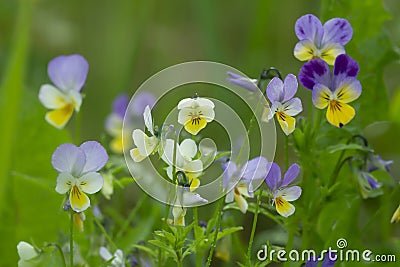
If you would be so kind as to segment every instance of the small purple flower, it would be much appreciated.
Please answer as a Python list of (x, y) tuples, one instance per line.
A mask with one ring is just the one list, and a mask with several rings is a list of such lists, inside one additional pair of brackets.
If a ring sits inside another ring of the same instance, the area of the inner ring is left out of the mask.
[(298, 186), (289, 186), (299, 174), (300, 168), (298, 164), (293, 164), (290, 166), (282, 179), (281, 171), (280, 167), (276, 163), (272, 163), (271, 167), (265, 179), (265, 181), (270, 189), (273, 193), (273, 203), (275, 204), (277, 212), (282, 216), (287, 217), (291, 215), (295, 212), (295, 207), (289, 202), (297, 200), (300, 196), (303, 190)]
[(55, 127), (60, 129), (64, 127), (72, 115), (73, 111), (79, 112), (82, 101), (82, 97), (80, 92), (86, 80), (89, 66), (85, 58), (80, 55), (71, 55), (67, 56), (59, 56), (50, 61), (48, 68), (48, 74), (51, 80), (56, 85), (45, 84), (41, 86), (39, 93), (39, 100), (46, 108), (52, 111), (47, 112), (45, 117), (46, 121)]
[(227, 74), (231, 77), (226, 79), (229, 82), (235, 84), (248, 90), (252, 92), (253, 92), (259, 89), (257, 86), (258, 79), (251, 79), (247, 77), (228, 71)]
[(293, 98), (297, 91), (298, 85), (297, 81), (296, 76), (292, 74), (288, 74), (283, 82), (280, 78), (275, 77), (271, 80), (266, 89), (267, 96), (271, 103), (271, 107), (267, 116), (267, 121), (271, 120), (275, 114), (282, 129), (286, 135), (290, 134), (295, 130), (295, 126), (296, 120), (292, 116), (299, 114), (302, 110), (302, 104), (300, 98)]
[[(329, 250), (327, 254), (325, 256), (320, 267), (333, 267), (336, 263), (337, 255), (333, 251)], [(307, 261), (304, 266), (305, 267), (317, 267), (320, 259), (320, 255), (316, 258), (312, 257), (311, 259), (307, 260)]]
[(305, 87), (312, 90), (312, 101), (315, 107), (319, 109), (323, 109), (327, 107), (326, 117), (329, 123), (338, 127), (342, 127), (351, 121), (355, 115), (355, 110), (351, 106), (347, 104), (355, 100), (361, 95), (362, 89), (360, 82), (356, 79), (359, 69), (359, 67), (356, 61), (347, 55), (343, 54), (336, 58), (333, 71), (333, 76), (331, 77), (329, 67), (327, 63), (320, 59), (315, 59), (303, 65), (300, 71), (299, 76), (300, 83)]
[(316, 58), (320, 58), (332, 66), (337, 56), (345, 53), (344, 45), (345, 45), (351, 40), (353, 32), (351, 25), (346, 19), (338, 18), (334, 18), (329, 20), (323, 25), (317, 17), (311, 14), (308, 14), (301, 17), (296, 21), (295, 28), (295, 33), (299, 40), (294, 49), (294, 56), (301, 61), (308, 61)]
[(55, 150), (52, 156), (52, 165), (59, 173), (57, 180), (56, 191), (61, 194), (69, 193), (69, 201), (72, 209), (77, 212), (81, 212), (87, 209), (90, 205), (90, 201), (88, 197), (85, 193), (89, 194), (93, 194), (101, 190), (103, 183), (103, 177), (97, 172), (105, 165), (108, 160), (108, 156), (105, 149), (97, 141), (87, 141), (79, 147), (72, 144), (62, 144)]
[[(242, 196), (250, 197), (254, 196), (253, 192), (252, 181), (255, 180), (264, 179), (268, 172), (268, 162), (266, 158), (262, 157), (257, 157), (252, 159), (245, 163), (243, 167), (239, 169), (237, 165), (234, 162), (230, 161), (222, 164), (222, 168), (224, 169), (224, 176), (223, 185), (225, 189), (231, 188), (237, 182), (236, 186), (230, 191), (226, 194), (225, 202), (228, 203), (235, 201), (239, 207), (242, 213), (246, 213), (248, 206), (246, 199)], [(239, 182), (236, 181), (240, 178)]]
[(379, 155), (371, 154), (370, 153), (368, 160), (368, 172), (371, 172), (379, 169), (380, 170), (388, 172), (390, 172), (390, 167), (389, 167), (393, 162), (392, 160), (386, 161), (382, 159)]
[(146, 106), (149, 106), (152, 110), (156, 102), (155, 96), (150, 93), (146, 92), (140, 92), (142, 93), (135, 94), (133, 97), (131, 106), (130, 111), (133, 115), (139, 117), (143, 116)]

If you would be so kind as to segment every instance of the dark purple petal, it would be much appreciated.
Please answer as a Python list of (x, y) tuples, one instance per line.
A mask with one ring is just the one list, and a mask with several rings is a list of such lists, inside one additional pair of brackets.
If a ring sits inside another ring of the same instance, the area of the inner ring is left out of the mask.
[(121, 118), (123, 119), (127, 108), (129, 103), (129, 98), (127, 94), (121, 94), (114, 100), (113, 105), (113, 112)]
[(142, 92), (142, 93), (135, 94), (132, 99), (132, 103), (130, 106), (130, 112), (136, 116), (141, 117), (143, 117), (144, 109), (145, 111), (146, 106), (149, 106), (151, 108), (153, 108), (156, 102), (155, 96), (150, 93), (146, 92)]
[(289, 185), (298, 175), (300, 171), (300, 167), (299, 165), (295, 163), (290, 166), (285, 174), (281, 184), (281, 187), (285, 187)]
[(99, 170), (106, 164), (108, 160), (108, 156), (106, 151), (103, 146), (99, 143), (95, 141), (88, 141), (83, 143), (80, 147), (84, 152), (86, 157), (86, 163), (84, 167), (82, 172), (95, 172)]
[(301, 17), (296, 21), (295, 26), (295, 32), (297, 37), (301, 40), (307, 39), (315, 43), (317, 47), (318, 47), (322, 39), (323, 33), (323, 28), (322, 24), (319, 19), (315, 16), (311, 14), (308, 14)]
[(267, 175), (268, 171), (268, 161), (266, 158), (262, 157), (257, 157), (250, 160), (242, 167), (241, 172), (241, 178), (243, 178), (249, 181), (254, 180), (260, 179), (264, 179)]
[(304, 266), (305, 267), (317, 267), (318, 265), (318, 257), (313, 257), (310, 259), (308, 259)]
[(325, 23), (323, 27), (324, 31), (324, 33), (322, 41), (322, 45), (325, 45), (329, 43), (338, 43), (342, 45), (344, 45), (348, 43), (351, 39), (353, 34), (353, 30), (350, 24), (346, 19), (338, 18), (333, 18), (335, 19), (331, 19)]
[(271, 190), (274, 190), (280, 187), (281, 174), (281, 170), (279, 166), (276, 163), (272, 162), (268, 173), (265, 179), (265, 181)]
[(349, 56), (345, 54), (340, 54), (342, 55), (337, 56), (334, 64), (334, 68), (333, 75), (334, 73), (334, 78), (335, 80), (335, 76), (342, 76), (353, 77), (357, 76), (359, 70), (359, 66), (357, 62)]
[(329, 66), (326, 62), (321, 59), (317, 58), (312, 60), (308, 62), (303, 65), (298, 76), (300, 82), (305, 88), (310, 89), (312, 90), (315, 84), (322, 84), (328, 87), (330, 87), (330, 71)]
[(80, 55), (74, 54), (75, 55), (63, 56), (59, 56), (50, 61), (48, 65), (48, 74), (52, 82), (60, 89), (66, 91), (71, 90), (80, 91), (85, 83), (88, 71), (89, 66), (85, 58)]
[(330, 249), (326, 255), (325, 253), (324, 259), (321, 265), (321, 267), (333, 267), (335, 265), (337, 257), (336, 253), (335, 253), (331, 250)]
[(52, 164), (54, 168), (59, 172), (66, 172), (71, 174), (74, 176), (80, 176), (85, 165), (86, 161), (86, 157), (84, 151), (76, 146), (72, 144), (62, 144), (55, 150), (52, 156)]

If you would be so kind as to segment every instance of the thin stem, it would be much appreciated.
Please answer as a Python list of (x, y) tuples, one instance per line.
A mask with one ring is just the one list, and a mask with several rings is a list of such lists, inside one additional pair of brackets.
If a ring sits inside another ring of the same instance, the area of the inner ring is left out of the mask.
[(214, 251), (216, 247), (216, 243), (221, 220), (222, 211), (222, 207), (224, 200), (223, 196), (219, 201), (218, 203), (217, 210), (217, 220), (215, 228), (215, 231), (209, 254), (206, 264), (206, 267), (209, 267), (211, 263)]
[(139, 201), (135, 207), (131, 212), (128, 217), (124, 222), (124, 223), (118, 232), (116, 236), (116, 239), (118, 239), (123, 235), (130, 224), (136, 216), (136, 215), (138, 211), (141, 207), (144, 202), (147, 198), (148, 196), (147, 194), (143, 194), (142, 198)]
[(258, 219), (259, 209), (261, 203), (261, 199), (263, 191), (264, 183), (261, 186), (257, 199), (255, 211), (253, 219), (253, 223), (250, 237), (248, 249), (247, 254), (247, 259), (250, 265), (251, 261), (251, 253), (254, 239), (257, 223)]
[(60, 246), (56, 243), (51, 243), (47, 245), (47, 247), (54, 246), (58, 251), (59, 252), (62, 259), (63, 266), (65, 267), (67, 266), (66, 263), (64, 254)]
[(289, 138), (286, 134), (284, 137), (284, 153), (285, 167), (286, 171), (289, 167), (289, 144), (288, 140)]
[(73, 246), (74, 240), (73, 242), (74, 235), (73, 230), (74, 232), (74, 212), (71, 208), (70, 217), (70, 266), (73, 267), (74, 257), (74, 251)]
[(93, 216), (93, 220), (95, 223), (99, 228), (101, 232), (105, 237), (109, 243), (110, 244), (112, 245), (115, 250), (118, 249), (118, 248), (109, 235), (106, 231), (103, 226), (98, 220), (95, 216)]
[(75, 133), (75, 143), (78, 145), (80, 142), (81, 123), (81, 112), (78, 112), (76, 118), (76, 124), (75, 128), (76, 126)]

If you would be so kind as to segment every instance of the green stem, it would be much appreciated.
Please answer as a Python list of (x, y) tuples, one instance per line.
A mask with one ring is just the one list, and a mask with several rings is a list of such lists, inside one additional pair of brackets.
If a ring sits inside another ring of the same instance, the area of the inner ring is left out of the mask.
[(287, 170), (289, 167), (289, 141), (288, 143), (289, 138), (286, 134), (284, 137), (284, 155), (285, 169)]
[(80, 142), (81, 126), (81, 112), (78, 112), (76, 116), (76, 124), (75, 128), (76, 126), (75, 133), (75, 143), (78, 145)]
[(93, 220), (95, 223), (99, 228), (101, 232), (105, 237), (111, 246), (113, 246), (113, 247), (116, 251), (118, 248), (109, 235), (106, 231), (103, 226), (98, 220), (95, 216), (93, 216)]
[(71, 208), (70, 217), (70, 251), (70, 266), (73, 267), (74, 265), (74, 251), (73, 247), (74, 243), (73, 238), (74, 240), (74, 212)]
[(123, 235), (130, 224), (134, 219), (135, 218), (138, 211), (141, 207), (144, 202), (147, 198), (148, 196), (147, 194), (143, 194), (141, 198), (129, 215), (128, 217), (124, 222), (124, 223), (116, 235), (116, 239), (118, 240)]
[[(197, 227), (199, 227), (198, 210), (197, 206), (196, 208), (195, 206), (193, 209), (193, 217), (195, 225), (194, 226), (194, 230)], [(201, 251), (196, 251), (196, 265), (197, 267), (201, 267), (202, 265), (202, 253), (199, 252)], [(198, 238), (196, 235), (197, 231), (196, 230), (194, 232), (195, 236), (195, 240), (199, 239)]]
[(62, 261), (64, 267), (68, 266), (66, 264), (66, 263), (64, 254), (60, 246), (56, 243), (50, 243), (47, 247), (53, 246), (57, 249), (60, 254)]
[(222, 207), (224, 200), (223, 196), (219, 201), (218, 204), (216, 211), (217, 220), (215, 228), (215, 231), (213, 239), (210, 250), (206, 264), (206, 267), (209, 267), (211, 263), (214, 251), (216, 247), (216, 243), (218, 235), (221, 220), (222, 212)]
[(254, 239), (257, 223), (258, 219), (259, 209), (261, 203), (261, 199), (263, 191), (264, 183), (261, 186), (257, 199), (255, 211), (253, 219), (253, 222), (251, 232), (248, 249), (247, 252), (247, 259), (249, 263), (250, 266), (251, 264), (251, 253)]

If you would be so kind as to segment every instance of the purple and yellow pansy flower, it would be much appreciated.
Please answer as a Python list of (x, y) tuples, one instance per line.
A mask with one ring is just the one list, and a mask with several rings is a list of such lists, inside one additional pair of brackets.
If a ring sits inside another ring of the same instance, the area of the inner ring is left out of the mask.
[(337, 56), (345, 53), (344, 45), (345, 45), (351, 40), (353, 33), (352, 27), (346, 19), (340, 18), (334, 18), (329, 20), (323, 25), (317, 17), (311, 14), (308, 14), (301, 17), (296, 21), (295, 28), (295, 33), (299, 40), (294, 49), (294, 56), (301, 61), (308, 61), (316, 58), (320, 58), (325, 61), (330, 65), (333, 65)]
[(276, 77), (271, 80), (266, 89), (266, 94), (271, 103), (271, 106), (267, 115), (266, 121), (268, 121), (272, 119), (275, 114), (282, 129), (286, 135), (290, 134), (295, 130), (295, 126), (296, 120), (292, 116), (298, 115), (302, 110), (302, 104), (300, 98), (293, 98), (297, 91), (298, 83), (295, 75), (291, 74), (288, 74), (284, 81)]
[(62, 129), (70, 119), (74, 111), (79, 112), (82, 101), (82, 96), (80, 92), (85, 83), (89, 67), (85, 58), (80, 55), (74, 54), (76, 55), (63, 56), (59, 56), (50, 61), (48, 68), (48, 75), (55, 86), (48, 84), (42, 85), (39, 92), (39, 100), (46, 108), (52, 110), (47, 112), (45, 118), (48, 123), (59, 129)]
[(295, 211), (295, 206), (288, 202), (297, 200), (300, 196), (302, 192), (301, 187), (297, 186), (289, 186), (296, 178), (300, 172), (300, 168), (298, 164), (294, 164), (290, 166), (282, 179), (281, 171), (280, 167), (276, 163), (272, 163), (271, 167), (265, 179), (265, 181), (273, 194), (273, 202), (275, 205), (277, 211), (281, 216), (286, 217), (292, 215)]
[(329, 67), (327, 63), (320, 59), (315, 59), (303, 65), (299, 74), (299, 80), (304, 87), (312, 90), (312, 101), (315, 107), (319, 109), (323, 109), (327, 107), (326, 119), (333, 125), (341, 128), (352, 120), (355, 115), (355, 109), (347, 104), (355, 100), (361, 95), (362, 89), (361, 83), (356, 79), (359, 69), (357, 62), (348, 55), (342, 54), (336, 58), (333, 71), (333, 75), (331, 76)]

